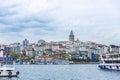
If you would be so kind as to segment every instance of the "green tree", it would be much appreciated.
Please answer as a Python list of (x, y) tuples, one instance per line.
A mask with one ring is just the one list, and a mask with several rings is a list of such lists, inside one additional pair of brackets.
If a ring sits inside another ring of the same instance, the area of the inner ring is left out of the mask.
[(11, 57), (16, 59), (19, 58), (19, 55), (14, 52), (11, 52), (10, 54), (10, 58)]

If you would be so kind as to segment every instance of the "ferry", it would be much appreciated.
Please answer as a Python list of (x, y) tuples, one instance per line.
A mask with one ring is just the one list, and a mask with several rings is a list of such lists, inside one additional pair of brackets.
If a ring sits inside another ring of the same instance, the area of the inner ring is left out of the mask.
[(15, 63), (13, 61), (15, 60), (13, 58), (7, 57), (0, 57), (0, 77), (17, 77), (19, 75), (19, 71), (15, 70)]
[(102, 55), (100, 55), (100, 64), (97, 66), (101, 69), (113, 70), (117, 70), (120, 71), (120, 54), (115, 52), (111, 53), (107, 53)]
[[(10, 57), (6, 57), (5, 54), (6, 53), (2, 53), (5, 55), (1, 56), (0, 57), (0, 77), (18, 77), (19, 73), (19, 71), (15, 70), (15, 65), (14, 58)], [(5, 51), (1, 50), (0, 49), (0, 53)]]

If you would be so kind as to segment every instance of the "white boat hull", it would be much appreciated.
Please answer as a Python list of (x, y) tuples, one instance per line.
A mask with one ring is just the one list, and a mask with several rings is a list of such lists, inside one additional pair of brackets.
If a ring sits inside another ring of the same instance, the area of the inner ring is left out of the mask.
[(99, 67), (101, 69), (114, 70), (120, 70), (120, 64), (99, 64), (98, 68)]
[(14, 70), (12, 71), (2, 71), (1, 69), (0, 73), (0, 77), (17, 77), (19, 74), (19, 72)]

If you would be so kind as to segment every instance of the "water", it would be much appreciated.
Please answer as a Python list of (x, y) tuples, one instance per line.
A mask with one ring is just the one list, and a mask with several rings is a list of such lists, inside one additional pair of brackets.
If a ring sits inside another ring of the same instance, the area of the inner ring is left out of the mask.
[(119, 80), (120, 78), (119, 73), (120, 75), (120, 71), (115, 71), (101, 70), (97, 67), (99, 66), (95, 64), (81, 64), (77, 65), (16, 65), (16, 69), (20, 71), (20, 73), (19, 78), (0, 78), (0, 80)]

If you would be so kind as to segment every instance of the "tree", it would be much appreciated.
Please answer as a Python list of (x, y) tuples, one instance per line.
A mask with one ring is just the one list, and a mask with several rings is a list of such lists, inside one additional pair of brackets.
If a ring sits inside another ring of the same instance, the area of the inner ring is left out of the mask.
[(10, 57), (17, 59), (19, 58), (19, 55), (14, 52), (11, 52), (10, 55)]
[(22, 50), (23, 57), (24, 56), (26, 56), (26, 50)]

